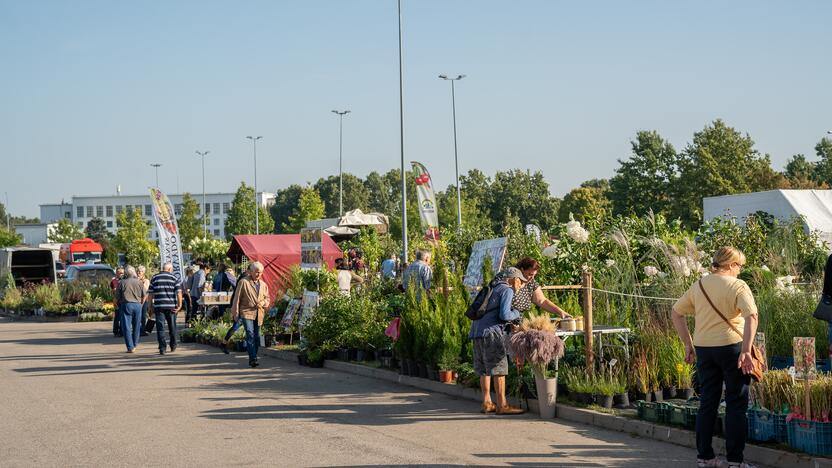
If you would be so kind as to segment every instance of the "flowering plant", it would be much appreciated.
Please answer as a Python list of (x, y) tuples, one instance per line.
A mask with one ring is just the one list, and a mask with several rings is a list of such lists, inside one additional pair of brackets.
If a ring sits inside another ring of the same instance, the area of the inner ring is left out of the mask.
[(509, 344), (513, 355), (522, 361), (527, 362), (533, 367), (536, 373), (545, 375), (546, 366), (555, 359), (563, 356), (564, 350), (564, 345), (562, 341), (556, 334), (548, 314), (532, 314), (529, 318), (523, 319), (518, 332), (512, 334), (509, 340)]

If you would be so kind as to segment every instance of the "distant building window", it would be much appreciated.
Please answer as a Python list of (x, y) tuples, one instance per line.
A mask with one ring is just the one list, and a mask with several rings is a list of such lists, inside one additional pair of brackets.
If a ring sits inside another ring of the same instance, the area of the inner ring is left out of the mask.
[(113, 207), (112, 205), (108, 205), (107, 207), (106, 205), (106, 216), (108, 217), (112, 217), (113, 215)]
[(220, 203), (214, 203), (213, 206), (213, 213), (216, 214), (220, 214)]
[(121, 205), (116, 205), (115, 210), (116, 208), (116, 214), (121, 214), (123, 211), (123, 206)]
[(210, 214), (211, 210), (211, 205), (208, 203), (205, 204), (205, 209), (204, 213), (207, 215), (208, 214)]
[(111, 221), (107, 221), (106, 224), (108, 228), (112, 228), (113, 226), (113, 222)]
[(215, 226), (219, 226), (220, 222), (220, 220), (219, 218), (215, 218), (213, 219), (213, 223)]
[(104, 211), (103, 206), (97, 206), (96, 209), (96, 217), (103, 217), (104, 215)]
[(229, 212), (230, 208), (230, 203), (223, 203), (223, 214), (227, 214)]
[(76, 209), (76, 216), (80, 218), (81, 217), (83, 217), (84, 213), (84, 207), (80, 206), (79, 205)]
[(95, 207), (91, 206), (87, 206), (86, 209), (86, 217), (91, 218), (95, 215), (93, 215), (94, 210), (92, 209)]
[(220, 230), (218, 229), (214, 229), (213, 232), (215, 237), (219, 237), (220, 233)]
[(150, 205), (144, 205), (145, 216), (151, 216), (152, 214), (152, 206)]
[(178, 215), (176, 216), (181, 215), (183, 205), (181, 204), (175, 204), (174, 208), (175, 210), (175, 214)]

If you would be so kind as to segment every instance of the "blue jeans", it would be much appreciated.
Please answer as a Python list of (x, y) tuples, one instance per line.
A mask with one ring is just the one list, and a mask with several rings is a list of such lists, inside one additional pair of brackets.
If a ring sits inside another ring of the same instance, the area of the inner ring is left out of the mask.
[(227, 343), (236, 332), (242, 325), (243, 318), (240, 318), (233, 323), (231, 328), (228, 331), (225, 336), (225, 340), (223, 340)]
[(141, 328), (142, 308), (142, 304), (138, 303), (129, 302), (124, 304), (121, 324), (123, 336), (128, 350), (134, 349), (139, 343)]
[(733, 345), (714, 347), (696, 347), (698, 379), (701, 387), (700, 406), (696, 422), (696, 437), (698, 458), (706, 460), (716, 458), (712, 446), (712, 438), (717, 417), (724, 381), (726, 406), (725, 425), (725, 434), (727, 457), (728, 462), (742, 462), (747, 433), (746, 413), (748, 406), (749, 377), (742, 372), (737, 366), (741, 348), (741, 342)]
[(155, 313), (156, 323), (156, 333), (160, 351), (165, 351), (167, 345), (164, 332), (166, 321), (169, 329), (171, 350), (177, 346), (176, 335), (177, 337), (176, 311), (175, 313), (172, 309), (156, 309)]
[(256, 319), (242, 319), (246, 334), (247, 349), (250, 362), (256, 360), (259, 347), (260, 326)]

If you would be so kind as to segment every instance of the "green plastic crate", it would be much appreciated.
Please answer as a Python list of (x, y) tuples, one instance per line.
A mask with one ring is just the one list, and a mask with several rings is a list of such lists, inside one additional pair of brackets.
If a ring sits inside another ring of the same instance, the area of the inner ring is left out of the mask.
[(659, 403), (653, 402), (647, 402), (640, 399), (637, 403), (638, 411), (638, 415), (639, 419), (651, 422), (659, 422)]
[(698, 407), (684, 404), (686, 405), (670, 405), (669, 416), (669, 423), (672, 424), (681, 426), (687, 429), (695, 429), (697, 413), (698, 413)]

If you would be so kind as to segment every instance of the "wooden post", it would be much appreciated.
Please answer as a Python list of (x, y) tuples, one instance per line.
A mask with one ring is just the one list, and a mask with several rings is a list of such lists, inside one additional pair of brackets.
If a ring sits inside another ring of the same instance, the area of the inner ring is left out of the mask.
[(806, 420), (811, 420), (811, 412), (812, 414), (811, 405), (811, 383), (810, 376), (806, 374), (805, 379), (805, 384), (804, 388), (805, 392), (805, 405), (804, 416)]
[(582, 273), (583, 292), (584, 290), (583, 301), (585, 348), (587, 369), (594, 369), (593, 362), (593, 324), (592, 280), (592, 275), (591, 271), (587, 270)]

